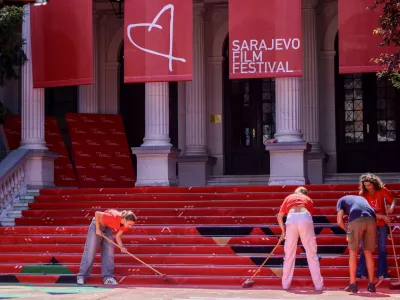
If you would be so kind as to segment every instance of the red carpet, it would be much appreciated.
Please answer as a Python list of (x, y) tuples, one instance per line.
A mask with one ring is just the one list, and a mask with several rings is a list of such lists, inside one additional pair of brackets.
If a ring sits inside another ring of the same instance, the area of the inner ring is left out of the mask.
[[(100, 188), (43, 190), (29, 206), (29, 210), (22, 212), (23, 218), (16, 218), (16, 227), (0, 227), (0, 275), (0, 283), (39, 283), (58, 284), (75, 283), (88, 226), (95, 211), (112, 208), (133, 210), (139, 218), (138, 224), (122, 237), (129, 251), (167, 275), (169, 282), (165, 283), (149, 269), (115, 249), (116, 278), (122, 285), (142, 286), (146, 285), (240, 287), (244, 280), (251, 276), (276, 244), (280, 233), (275, 217), (283, 200), (295, 187), (212, 187), (178, 188), (150, 187), (146, 188)], [(337, 199), (344, 195), (357, 193), (357, 185), (313, 185), (308, 187), (316, 206), (314, 220), (322, 273), (327, 288), (342, 288), (348, 283), (348, 252), (344, 233), (336, 224), (335, 206)], [(279, 287), (283, 261), (283, 245), (276, 250), (255, 281), (258, 287)], [(310, 287), (312, 284), (303, 247), (299, 243), (293, 287)], [(87, 284), (101, 284), (100, 254), (93, 269), (93, 276), (88, 280)], [(395, 262), (390, 239), (387, 243), (389, 270), (392, 277), (396, 277)], [(395, 244), (400, 245), (400, 234), (396, 229), (394, 235)], [(400, 183), (387, 187), (397, 193), (400, 189)], [(399, 221), (396, 216), (393, 221), (398, 225)], [(400, 254), (400, 246), (396, 246), (396, 251)], [(380, 285), (388, 287), (389, 282)], [(400, 206), (395, 213), (400, 213)]]

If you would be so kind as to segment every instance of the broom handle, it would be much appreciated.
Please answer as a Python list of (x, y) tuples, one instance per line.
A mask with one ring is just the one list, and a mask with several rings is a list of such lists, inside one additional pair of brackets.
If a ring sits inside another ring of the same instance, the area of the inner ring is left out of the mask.
[[(149, 265), (147, 264), (143, 261), (134, 255), (127, 251), (126, 253), (138, 261), (145, 265), (151, 269), (155, 272), (161, 275), (165, 275), (163, 274)], [(103, 239), (104, 237), (105, 239), (119, 248), (122, 249), (122, 247), (121, 247), (112, 240), (107, 237), (108, 236), (102, 235)]]
[[(392, 232), (390, 224), (388, 224), (389, 228), (389, 231), (392, 244), (393, 251), (395, 258), (396, 267), (398, 279), (400, 282), (400, 276), (398, 263), (397, 261), (397, 257), (395, 249), (394, 241), (393, 239)], [(384, 197), (384, 202), (385, 214), (387, 215), (386, 199)]]
[(258, 269), (255, 273), (250, 279), (251, 280), (259, 273), (261, 269), (266, 263), (270, 257), (274, 252), (279, 245), (280, 245), (281, 241), (280, 237), (278, 241), (278, 242), (271, 252), (264, 261), (263, 263)]

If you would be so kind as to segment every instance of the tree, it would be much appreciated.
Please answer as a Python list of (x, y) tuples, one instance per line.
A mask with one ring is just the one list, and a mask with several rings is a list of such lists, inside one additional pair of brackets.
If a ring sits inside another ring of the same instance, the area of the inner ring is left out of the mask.
[(19, 78), (17, 71), (18, 68), (24, 64), (27, 60), (26, 54), (23, 50), (22, 26), (23, 18), (23, 8), (15, 6), (4, 6), (0, 8), (0, 86), (4, 85), (5, 80), (15, 79)]
[[(374, 0), (374, 3), (367, 9), (373, 10), (379, 7), (383, 6), (383, 12), (379, 19), (379, 27), (374, 30), (374, 34), (382, 36), (383, 42), (379, 45), (383, 47), (393, 45), (396, 47), (400, 47), (400, 5), (399, 0)], [(400, 88), (400, 49), (390, 54), (386, 53), (382, 53), (379, 58), (375, 58), (374, 61), (384, 67), (383, 71), (378, 73), (378, 77), (389, 77), (396, 88)]]

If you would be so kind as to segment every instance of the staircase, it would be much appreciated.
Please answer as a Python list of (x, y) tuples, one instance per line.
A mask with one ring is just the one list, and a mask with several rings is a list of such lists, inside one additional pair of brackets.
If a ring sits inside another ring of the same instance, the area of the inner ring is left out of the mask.
[[(254, 273), (277, 243), (280, 233), (276, 220), (276, 215), (284, 197), (294, 190), (294, 186), (276, 187), (243, 186), (239, 187), (150, 188), (66, 189), (43, 190), (28, 205), (29, 209), (23, 209), (20, 216), (16, 213), (15, 226), (0, 226), (0, 283), (49, 284), (66, 284), (75, 283), (84, 246), (88, 226), (96, 210), (104, 210), (110, 208), (134, 210), (138, 217), (138, 223), (121, 238), (128, 250), (166, 275), (169, 283), (164, 283), (161, 278), (129, 256), (115, 249), (115, 273), (117, 281), (126, 286), (171, 286), (240, 288), (242, 283)], [(315, 202), (315, 213), (314, 220), (322, 274), (327, 288), (343, 288), (348, 282), (348, 253), (344, 233), (336, 224), (336, 201), (345, 194), (357, 194), (357, 185), (313, 185), (308, 187)], [(283, 246), (280, 246), (256, 278), (255, 287), (259, 288), (280, 287), (283, 261)], [(300, 244), (297, 251), (296, 269), (292, 287), (313, 288), (303, 248)], [(92, 275), (86, 282), (91, 285), (102, 285), (101, 276), (100, 254), (98, 254)], [(392, 277), (396, 277), (395, 262), (390, 240), (388, 240), (388, 261)], [(394, 234), (395, 245), (400, 244), (400, 233), (396, 230)], [(387, 187), (393, 191), (400, 191), (400, 184), (392, 184)], [(366, 286), (366, 280), (360, 280), (360, 286)], [(389, 285), (387, 280), (380, 287)], [(400, 246), (395, 248), (400, 254)], [(399, 221), (395, 219), (396, 226)]]

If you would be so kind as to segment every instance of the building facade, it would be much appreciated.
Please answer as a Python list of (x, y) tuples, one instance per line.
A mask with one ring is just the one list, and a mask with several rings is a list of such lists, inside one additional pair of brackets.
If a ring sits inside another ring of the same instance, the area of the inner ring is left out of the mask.
[[(318, 183), (333, 182), (343, 174), (356, 174), (362, 172), (396, 173), (400, 168), (400, 163), (395, 159), (400, 147), (396, 126), (400, 113), (399, 93), (386, 81), (377, 81), (375, 74), (360, 74), (340, 75), (338, 71), (338, 4), (336, 0), (302, 0), (303, 58), (303, 78), (291, 78), (230, 80), (228, 68), (228, 2), (221, 0), (194, 1), (193, 6), (193, 82), (127, 84), (123, 82), (123, 53), (124, 27), (123, 20), (116, 17), (108, 0), (96, 0), (94, 7), (94, 84), (89, 86), (32, 89), (30, 62), (22, 67), (22, 80), (8, 83), (0, 92), (0, 98), (13, 112), (31, 116), (26, 119), (28, 126), (22, 127), (23, 139), (22, 144), (32, 148), (43, 146), (42, 122), (45, 114), (61, 117), (67, 112), (121, 114), (124, 120), (128, 141), (133, 150), (139, 185), (197, 185), (234, 183), (287, 184)], [(29, 50), (29, 22), (25, 22), (24, 32)]]

